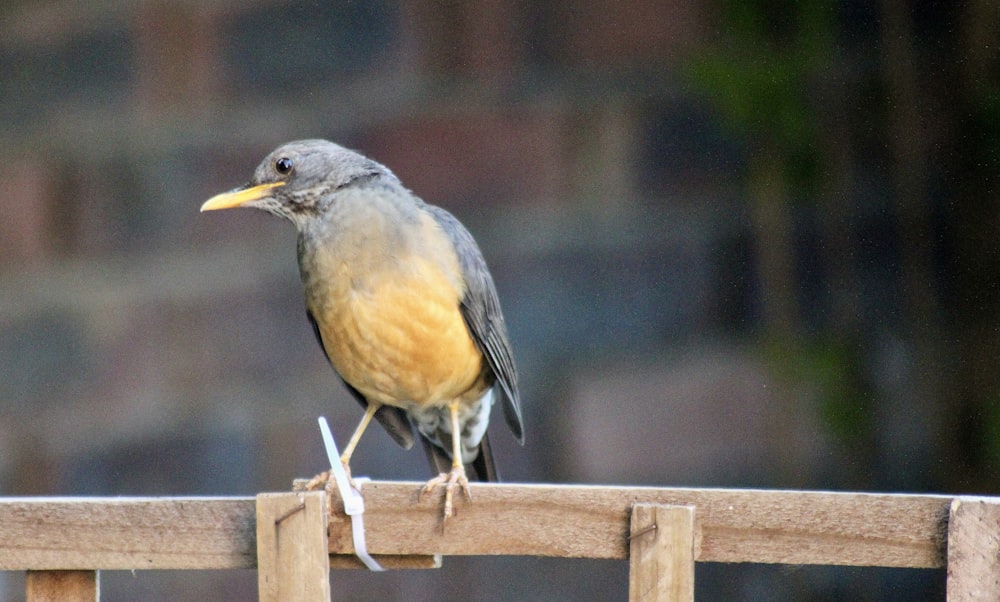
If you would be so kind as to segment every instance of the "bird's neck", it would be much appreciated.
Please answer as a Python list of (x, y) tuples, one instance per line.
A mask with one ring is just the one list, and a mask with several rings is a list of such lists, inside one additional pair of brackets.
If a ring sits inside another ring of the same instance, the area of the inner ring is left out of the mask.
[(394, 191), (373, 191), (362, 188), (340, 193), (320, 216), (299, 228), (298, 251), (301, 276), (307, 289), (322, 284), (309, 281), (313, 274), (336, 274), (350, 282), (323, 282), (322, 286), (337, 285), (360, 286), (366, 275), (392, 268), (399, 263), (399, 257), (405, 254), (411, 243), (409, 239), (412, 229), (408, 225), (420, 220), (418, 208)]

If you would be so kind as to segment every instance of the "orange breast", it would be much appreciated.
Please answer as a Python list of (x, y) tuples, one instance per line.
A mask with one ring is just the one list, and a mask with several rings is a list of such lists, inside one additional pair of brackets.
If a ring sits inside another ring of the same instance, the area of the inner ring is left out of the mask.
[[(481, 381), (482, 357), (471, 338), (459, 309), (460, 292), (438, 267), (419, 258), (405, 263), (405, 268), (364, 275), (364, 286), (357, 286), (358, 275), (343, 273), (333, 280), (340, 284), (326, 289), (326, 298), (310, 304), (319, 325), (324, 344), (334, 366), (344, 379), (369, 399), (399, 407), (442, 405), (456, 398), (480, 395), (485, 387)], [(347, 270), (346, 266), (337, 266), (334, 270)]]

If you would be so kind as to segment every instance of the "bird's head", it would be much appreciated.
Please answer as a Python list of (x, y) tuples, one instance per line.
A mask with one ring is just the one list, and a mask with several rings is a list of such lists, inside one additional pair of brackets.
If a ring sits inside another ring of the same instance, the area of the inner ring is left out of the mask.
[(270, 153), (259, 165), (248, 183), (236, 189), (214, 196), (201, 206), (201, 211), (224, 209), (236, 207), (253, 207), (290, 220), (300, 227), (324, 210), (333, 193), (363, 179), (383, 175), (394, 177), (387, 168), (357, 153), (325, 140), (302, 140), (284, 144)]

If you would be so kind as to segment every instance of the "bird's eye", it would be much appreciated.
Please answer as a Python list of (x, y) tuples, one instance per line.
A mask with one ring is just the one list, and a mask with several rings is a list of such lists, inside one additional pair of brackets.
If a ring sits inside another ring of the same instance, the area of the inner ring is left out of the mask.
[(278, 159), (275, 163), (275, 168), (278, 173), (284, 175), (288, 174), (292, 170), (293, 166), (292, 160), (286, 157), (283, 157)]

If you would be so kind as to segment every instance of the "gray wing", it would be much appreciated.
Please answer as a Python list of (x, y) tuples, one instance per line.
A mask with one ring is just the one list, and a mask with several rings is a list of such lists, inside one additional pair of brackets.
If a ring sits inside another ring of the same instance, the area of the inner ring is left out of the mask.
[(501, 311), (495, 286), (481, 251), (472, 236), (454, 216), (442, 208), (425, 204), (427, 209), (449, 237), (457, 251), (466, 288), (460, 307), (463, 317), (475, 343), (483, 354), (496, 379), (494, 387), (499, 389), (505, 419), (518, 441), (523, 444), (524, 440), (517, 374), (512, 357), (505, 322)]
[[(407, 450), (413, 446), (414, 438), (411, 424), (404, 410), (383, 404), (375, 413), (374, 418), (381, 424), (396, 443)], [(316, 338), (328, 361), (329, 356), (325, 349), (318, 325), (311, 311), (307, 309), (307, 316)], [(356, 400), (360, 403), (363, 408), (367, 408), (368, 402), (363, 395), (341, 377), (342, 382)]]

